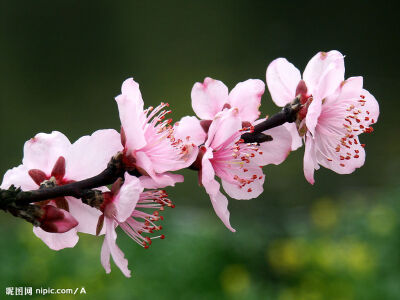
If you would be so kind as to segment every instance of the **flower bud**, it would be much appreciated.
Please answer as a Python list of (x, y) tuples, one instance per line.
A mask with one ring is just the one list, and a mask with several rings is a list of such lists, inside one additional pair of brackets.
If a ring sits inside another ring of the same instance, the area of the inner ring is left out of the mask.
[(78, 224), (77, 220), (69, 213), (67, 211), (63, 210), (51, 205), (47, 205), (42, 208), (44, 212), (43, 216), (40, 220), (40, 228), (47, 232), (56, 233), (64, 233), (77, 226)]

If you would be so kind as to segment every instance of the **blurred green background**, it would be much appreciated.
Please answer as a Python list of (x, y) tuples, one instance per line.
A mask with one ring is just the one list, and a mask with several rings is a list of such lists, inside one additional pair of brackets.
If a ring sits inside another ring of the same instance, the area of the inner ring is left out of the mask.
[[(0, 212), (0, 230), (1, 238), (0, 299), (5, 298), (5, 288), (23, 286), (61, 288), (85, 287), (88, 299), (306, 299), (400, 299), (400, 149), (398, 117), (399, 53), (399, 29), (398, 14), (393, 3), (386, 1), (339, 2), (247, 1), (11, 1), (0, 0), (0, 141), (0, 174), (21, 162), (23, 143), (39, 132), (62, 131), (73, 141), (100, 128), (119, 128), (118, 112), (113, 97), (119, 94), (121, 82), (132, 75), (140, 84), (144, 100), (148, 106), (167, 100), (172, 106), (174, 121), (191, 113), (190, 92), (193, 84), (207, 76), (222, 80), (231, 88), (250, 77), (265, 80), (265, 71), (269, 62), (278, 57), (286, 57), (302, 70), (316, 51), (337, 49), (346, 55), (346, 77), (364, 75), (364, 86), (380, 101), (381, 115), (373, 134), (360, 137), (367, 145), (366, 165), (349, 176), (341, 176), (323, 168), (317, 172), (315, 186), (310, 186), (303, 177), (302, 164), (303, 148), (291, 154), (282, 165), (265, 167), (267, 178), (263, 196), (250, 201), (230, 200), (231, 222), (237, 233), (228, 232), (215, 215), (204, 191), (197, 187), (196, 173), (184, 171), (186, 183), (167, 189), (177, 207), (165, 213), (164, 230), (166, 240), (158, 240), (146, 251), (121, 233), (117, 243), (128, 258), (133, 277), (127, 280), (114, 264), (110, 275), (106, 275), (100, 263), (101, 238), (83, 235), (75, 248), (53, 252), (31, 233), (31, 225)], [(262, 112), (271, 114), (278, 111), (267, 92), (262, 99)], [(67, 299), (73, 296), (44, 296), (48, 299)]]

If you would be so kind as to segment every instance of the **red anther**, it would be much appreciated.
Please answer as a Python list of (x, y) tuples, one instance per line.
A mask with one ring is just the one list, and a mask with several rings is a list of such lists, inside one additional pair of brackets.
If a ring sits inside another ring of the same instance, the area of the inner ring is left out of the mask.
[(158, 226), (157, 230), (162, 230), (164, 228), (161, 226), (162, 225)]
[(369, 121), (369, 117), (365, 117), (365, 121)]
[(340, 160), (344, 160), (344, 157), (342, 156), (340, 156)]
[(360, 119), (357, 118), (355, 119), (357, 123), (360, 123), (361, 122)]
[(361, 144), (361, 145), (363, 148), (367, 145), (364, 144)]
[(165, 239), (165, 235), (163, 233), (160, 237), (160, 239)]
[(252, 189), (250, 188), (246, 191), (250, 193), (251, 191), (252, 193)]
[(158, 211), (154, 211), (153, 214), (154, 216), (158, 216), (159, 214), (159, 212)]
[(335, 148), (336, 152), (340, 152), (340, 146), (339, 145)]
[(148, 249), (149, 247), (149, 245), (145, 244), (144, 247), (144, 249)]
[(372, 119), (371, 122), (373, 125), (375, 123), (374, 119)]
[(362, 125), (358, 126), (362, 129), (365, 127)]
[(264, 176), (260, 176), (259, 179), (261, 180), (263, 177)]
[(147, 237), (144, 239), (146, 239), (149, 245), (153, 244), (152, 243), (151, 239), (149, 238), (151, 237)]
[(173, 204), (172, 203), (171, 208), (175, 208), (175, 205)]
[(360, 98), (365, 99), (365, 96), (364, 95), (360, 95)]
[(340, 165), (341, 167), (345, 167), (345, 164), (341, 163)]
[(354, 140), (354, 143), (357, 144), (358, 144), (358, 142), (355, 138)]
[(259, 151), (259, 154), (262, 155), (264, 153), (261, 151)]
[(239, 138), (238, 143), (244, 143), (244, 139), (240, 139)]
[(363, 132), (370, 133), (374, 131), (375, 130), (371, 127), (365, 128), (365, 131)]
[(344, 159), (349, 160), (352, 158), (350, 156), (345, 156), (347, 157)]
[(355, 153), (359, 153), (359, 150), (356, 149), (355, 151), (354, 149)]
[(359, 158), (359, 155), (354, 155), (354, 158)]
[(368, 111), (365, 112), (369, 115), (371, 113)]
[(328, 161), (332, 161), (332, 159), (328, 158), (327, 159)]
[(252, 179), (257, 179), (258, 176), (254, 174), (252, 177)]

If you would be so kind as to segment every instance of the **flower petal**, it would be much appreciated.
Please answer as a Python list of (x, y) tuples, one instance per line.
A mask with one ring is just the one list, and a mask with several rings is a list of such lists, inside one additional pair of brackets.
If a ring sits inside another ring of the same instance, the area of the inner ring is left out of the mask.
[(309, 183), (313, 185), (315, 181), (314, 180), (314, 170), (319, 168), (316, 159), (315, 142), (309, 133), (307, 133), (305, 144), (304, 164), (304, 174), (306, 179)]
[(135, 208), (141, 192), (143, 192), (143, 188), (138, 178), (130, 175), (126, 171), (125, 175), (125, 179), (123, 184), (119, 192), (114, 201), (115, 206), (117, 211), (116, 213), (116, 217), (119, 222), (124, 222), (127, 218), (131, 216), (132, 213)]
[[(100, 210), (94, 208), (82, 203), (82, 201), (73, 197), (66, 197), (67, 202), (68, 200), (69, 210), (70, 214), (74, 216), (74, 217), (79, 223), (76, 229), (79, 232), (95, 235), (96, 233), (96, 228), (98, 220), (101, 215)], [(100, 233), (101, 235), (104, 231)]]
[(227, 180), (222, 179), (222, 185), (226, 193), (231, 197), (235, 199), (242, 200), (247, 200), (251, 199), (256, 198), (263, 192), (263, 185), (265, 180), (265, 176), (263, 173), (261, 168), (255, 165), (253, 166), (247, 166), (245, 167), (249, 170), (245, 173), (240, 169), (233, 170), (229, 170), (230, 174), (233, 176), (237, 175), (245, 179), (253, 179), (250, 177), (244, 177), (244, 174), (255, 175), (257, 176), (257, 179), (241, 188), (238, 184), (226, 181)]
[(202, 161), (201, 183), (202, 183), (210, 197), (213, 207), (217, 215), (229, 230), (235, 233), (235, 229), (232, 228), (229, 221), (230, 214), (228, 210), (228, 200), (220, 191), (220, 185), (215, 179), (215, 173), (213, 168), (209, 160), (212, 158), (212, 149), (208, 149), (204, 155)]
[(66, 248), (73, 248), (77, 243), (79, 239), (76, 228), (74, 228), (64, 233), (50, 233), (45, 231), (38, 227), (34, 227), (33, 230), (34, 234), (44, 242), (50, 249), (58, 251), (59, 250)]
[[(107, 243), (108, 248), (115, 263), (126, 277), (131, 277), (131, 273), (128, 267), (128, 260), (124, 256), (124, 254), (117, 245), (116, 242), (117, 235), (115, 229), (116, 224), (114, 220), (106, 217), (104, 221), (106, 228), (106, 232), (104, 240), (104, 243)], [(107, 265), (107, 259), (102, 258), (107, 254), (108, 250), (104, 249), (104, 253), (101, 254), (103, 266), (105, 267), (106, 271), (111, 269), (109, 267), (109, 261)], [(103, 253), (103, 248), (102, 251)]]
[[(217, 114), (210, 126), (206, 143), (205, 142), (206, 147), (210, 147), (215, 150), (219, 148), (223, 144), (227, 142), (232, 136), (237, 134), (242, 127), (242, 122), (239, 116), (238, 110), (237, 108), (233, 108), (228, 110), (225, 110)], [(233, 139), (232, 143), (235, 141)]]
[(143, 102), (139, 87), (139, 84), (135, 82), (132, 78), (128, 78), (130, 79), (125, 80), (122, 86), (122, 94), (116, 97), (115, 99), (117, 103), (118, 107), (121, 124), (124, 130), (126, 138), (126, 143), (125, 147), (130, 150), (140, 149), (146, 145), (146, 141), (143, 128), (145, 117), (143, 109)]
[(24, 154), (23, 163), (28, 169), (38, 169), (44, 172), (49, 176), (56, 162), (60, 156), (64, 156), (67, 151), (68, 151), (71, 144), (67, 137), (62, 133), (54, 130), (51, 134), (39, 133), (33, 138), (27, 141), (24, 146)]
[(299, 134), (295, 123), (286, 123), (282, 125), (288, 130), (291, 135), (292, 140), (291, 149), (293, 151), (297, 150), (299, 148), (303, 145), (303, 141)]
[(220, 81), (208, 77), (205, 78), (203, 83), (195, 83), (192, 89), (191, 96), (193, 109), (198, 117), (201, 119), (209, 120), (214, 118), (217, 113), (222, 110), (224, 104), (228, 102), (228, 88)]
[(108, 129), (104, 130), (99, 130), (95, 132), (90, 136), (84, 136), (80, 138), (70, 147), (70, 151), (66, 155), (66, 173), (65, 177), (72, 180), (82, 180), (96, 175), (103, 171), (112, 157), (118, 152), (123, 150), (120, 140), (120, 136), (118, 132), (112, 129)]
[(179, 122), (175, 123), (174, 128), (174, 135), (176, 139), (181, 139), (182, 141), (193, 142), (196, 146), (203, 144), (205, 140), (207, 135), (200, 124), (200, 121), (196, 117), (192, 116), (184, 116)]
[(260, 113), (259, 108), (261, 104), (261, 98), (265, 90), (265, 84), (261, 80), (255, 79), (250, 79), (243, 82), (238, 83), (233, 90), (229, 93), (229, 104), (233, 107), (239, 108), (239, 115), (242, 121), (246, 121), (253, 122), (259, 117)]
[(38, 186), (32, 179), (29, 175), (28, 172), (29, 171), (25, 165), (20, 165), (17, 167), (15, 167), (7, 171), (4, 176), (3, 179), (2, 183), (0, 187), (2, 189), (7, 189), (12, 185), (16, 186), (14, 187), (19, 187), (23, 190), (33, 190), (38, 188)]
[(272, 98), (276, 105), (282, 107), (294, 100), (297, 86), (301, 79), (301, 75), (299, 70), (295, 66), (289, 62), (284, 58), (278, 58), (271, 62), (267, 69), (266, 74), (266, 80), (268, 88)]
[(344, 65), (344, 57), (339, 51), (334, 50), (327, 52), (319, 52), (310, 60), (305, 69), (303, 74), (303, 78), (308, 88), (310, 94), (311, 94), (316, 98), (322, 99), (328, 96), (336, 90), (344, 79), (344, 74), (345, 70)]
[(269, 135), (274, 139), (271, 141), (265, 142), (260, 144), (259, 148), (262, 154), (256, 153), (255, 157), (251, 160), (256, 164), (260, 166), (264, 166), (269, 164), (273, 164), (278, 165), (284, 161), (287, 157), (291, 151), (292, 147), (292, 137), (289, 131), (283, 126), (279, 126), (268, 130), (263, 132), (264, 134)]
[[(146, 171), (151, 178), (153, 182), (153, 188), (162, 188), (168, 186), (174, 186), (178, 182), (182, 182), (184, 177), (180, 176), (172, 176), (172, 174), (167, 172), (163, 173), (156, 173), (153, 166), (153, 163), (149, 157), (144, 152), (138, 151), (136, 154), (136, 164), (141, 168)], [(146, 188), (151, 185), (150, 182), (147, 182)]]

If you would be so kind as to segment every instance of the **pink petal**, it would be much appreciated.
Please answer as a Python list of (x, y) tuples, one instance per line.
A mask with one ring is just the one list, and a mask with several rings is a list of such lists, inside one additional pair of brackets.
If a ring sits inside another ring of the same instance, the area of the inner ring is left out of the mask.
[(228, 200), (220, 191), (220, 185), (215, 179), (215, 173), (213, 168), (209, 160), (212, 158), (212, 149), (208, 149), (204, 155), (202, 161), (202, 172), (201, 181), (206, 190), (209, 195), (214, 209), (217, 215), (229, 230), (235, 233), (235, 229), (232, 228), (229, 221), (230, 214), (227, 208), (228, 206)]
[(268, 88), (272, 98), (276, 105), (282, 107), (291, 102), (296, 96), (295, 94), (297, 85), (301, 79), (301, 75), (299, 70), (295, 66), (289, 62), (284, 58), (279, 58), (271, 62), (267, 69), (266, 74), (266, 80)]
[(34, 182), (30, 176), (29, 176), (27, 167), (23, 165), (19, 165), (18, 167), (15, 167), (7, 171), (4, 176), (0, 188), (4, 189), (8, 189), (12, 184), (16, 187), (21, 187), (22, 190), (33, 190), (38, 188), (38, 185)]
[(291, 149), (293, 151), (297, 150), (299, 148), (303, 145), (303, 141), (298, 132), (297, 127), (295, 123), (285, 123), (283, 126), (288, 130), (291, 135), (292, 140)]
[[(231, 177), (232, 175), (232, 179), (229, 183), (227, 180), (222, 179), (222, 185), (226, 193), (231, 197), (235, 199), (242, 200), (247, 200), (251, 199), (256, 198), (263, 192), (263, 185), (265, 180), (265, 176), (263, 173), (261, 168), (256, 165), (252, 166), (245, 166), (249, 170), (245, 173), (240, 169), (233, 170), (229, 170)], [(241, 189), (238, 184), (234, 183), (233, 176), (237, 175), (245, 179), (251, 179), (251, 175), (257, 175), (257, 179), (251, 183), (246, 185)], [(248, 173), (248, 177), (244, 176)]]
[[(102, 213), (97, 209), (90, 206), (82, 203), (80, 199), (77, 199), (73, 197), (65, 197), (68, 202), (70, 212), (79, 223), (76, 229), (79, 232), (95, 235), (96, 233), (96, 228), (98, 220)], [(104, 233), (104, 229), (101, 233), (102, 234)]]
[(65, 157), (66, 161), (66, 178), (73, 180), (82, 180), (96, 175), (106, 169), (108, 163), (114, 155), (123, 150), (120, 140), (120, 136), (118, 132), (112, 129), (107, 129), (103, 130), (99, 130), (88, 136), (84, 136), (78, 139), (70, 148)]
[(104, 239), (101, 250), (101, 263), (103, 266), (107, 274), (109, 274), (111, 271), (110, 259), (111, 253), (110, 249), (106, 240), (107, 239)]
[(306, 117), (306, 125), (309, 132), (313, 135), (315, 134), (315, 129), (318, 123), (319, 118), (321, 114), (322, 108), (322, 99), (320, 98), (314, 98), (314, 99), (310, 105), (309, 104), (308, 111)]
[(268, 142), (261, 143), (259, 148), (262, 154), (257, 153), (255, 157), (251, 160), (256, 164), (260, 166), (264, 166), (269, 164), (273, 164), (277, 165), (283, 162), (287, 157), (291, 151), (292, 147), (292, 137), (289, 131), (283, 126), (279, 126), (268, 130), (263, 132), (264, 134), (269, 135), (274, 139)]
[(344, 57), (339, 51), (334, 50), (329, 52), (319, 52), (310, 60), (305, 69), (303, 74), (303, 78), (308, 88), (310, 94), (313, 94), (314, 98), (318, 98), (322, 99), (328, 96), (336, 90), (344, 79)]
[(238, 83), (233, 90), (229, 93), (229, 104), (233, 107), (239, 108), (239, 115), (242, 121), (246, 121), (253, 122), (259, 117), (260, 113), (259, 108), (261, 104), (261, 98), (264, 92), (265, 88), (265, 84), (260, 80), (250, 79), (243, 82)]
[(115, 263), (126, 277), (130, 277), (131, 273), (128, 267), (128, 260), (124, 256), (124, 254), (116, 244), (116, 240), (117, 236), (115, 229), (116, 224), (115, 224), (114, 220), (106, 217), (104, 221), (105, 222), (106, 230), (104, 241), (107, 244), (108, 250), (102, 248), (102, 252), (101, 257), (102, 263), (107, 273), (110, 271), (109, 260), (105, 259), (106, 254), (109, 252), (111, 255)]
[(139, 177), (140, 180), (143, 187), (147, 189), (157, 189), (175, 185), (175, 183), (179, 183), (184, 182), (184, 178), (183, 176), (179, 174), (175, 174), (166, 172), (160, 175), (156, 175), (156, 180), (152, 179), (152, 177), (148, 176), (143, 176)]
[(132, 213), (135, 208), (141, 192), (143, 192), (143, 188), (138, 178), (130, 175), (126, 172), (125, 175), (125, 179), (123, 184), (119, 192), (114, 201), (115, 206), (117, 210), (116, 218), (120, 223), (124, 222), (127, 218), (131, 216)]
[(60, 156), (64, 156), (69, 149), (70, 145), (71, 145), (67, 137), (63, 134), (54, 130), (51, 134), (39, 133), (33, 138), (27, 141), (24, 146), (24, 154), (23, 163), (28, 169), (37, 169), (41, 170), (47, 174), (50, 175), (54, 165)]
[[(357, 136), (353, 138), (353, 141), (357, 141), (357, 143), (352, 143), (350, 147), (351, 148), (341, 147), (339, 152), (334, 151), (334, 145), (338, 145), (338, 139), (333, 137), (331, 138), (324, 136), (317, 135), (315, 140), (316, 144), (316, 157), (319, 164), (339, 174), (349, 174), (355, 171), (355, 169), (359, 168), (364, 165), (365, 161), (365, 150), (361, 145)], [(341, 156), (345, 159), (340, 159)]]
[(143, 127), (143, 123), (145, 119), (143, 108), (143, 102), (139, 87), (139, 86), (131, 77), (123, 83), (122, 88), (122, 94), (116, 97), (115, 99), (118, 105), (119, 114), (122, 126), (124, 130), (126, 137), (126, 148), (130, 150), (139, 149), (146, 145), (146, 140), (144, 134)]
[(181, 139), (182, 141), (186, 141), (191, 142), (198, 146), (198, 145), (203, 144), (205, 140), (207, 135), (200, 124), (200, 121), (196, 117), (192, 116), (185, 116), (178, 122), (174, 126), (174, 135), (176, 139)]
[(206, 147), (210, 147), (216, 150), (223, 144), (231, 137), (239, 131), (242, 127), (242, 122), (239, 116), (238, 109), (233, 107), (232, 109), (226, 110), (217, 114), (209, 128), (208, 137), (206, 143), (205, 142)]
[(213, 119), (218, 112), (222, 110), (224, 104), (228, 102), (228, 88), (220, 81), (207, 77), (203, 83), (197, 83), (193, 86), (191, 94), (192, 102), (192, 106), (197, 116), (201, 119), (208, 120)]
[(66, 248), (73, 248), (77, 243), (79, 239), (78, 235), (77, 234), (76, 228), (74, 228), (64, 233), (50, 233), (45, 231), (38, 227), (34, 227), (33, 230), (34, 234), (44, 242), (50, 249), (58, 251), (59, 250)]
[[(156, 188), (160, 188), (168, 186), (174, 186), (176, 182), (182, 182), (182, 176), (173, 176), (172, 177), (170, 173), (162, 173), (160, 174), (155, 172), (154, 168), (153, 163), (149, 157), (144, 152), (138, 151), (136, 154), (136, 162), (137, 166), (138, 166), (147, 172), (147, 173), (151, 178), (153, 182), (153, 186)], [(150, 186), (150, 184), (148, 181), (148, 185)]]
[(304, 174), (306, 179), (309, 183), (313, 185), (315, 181), (314, 180), (314, 170), (319, 168), (316, 160), (315, 143), (315, 142), (309, 133), (307, 133), (307, 135), (305, 143), (304, 166)]

